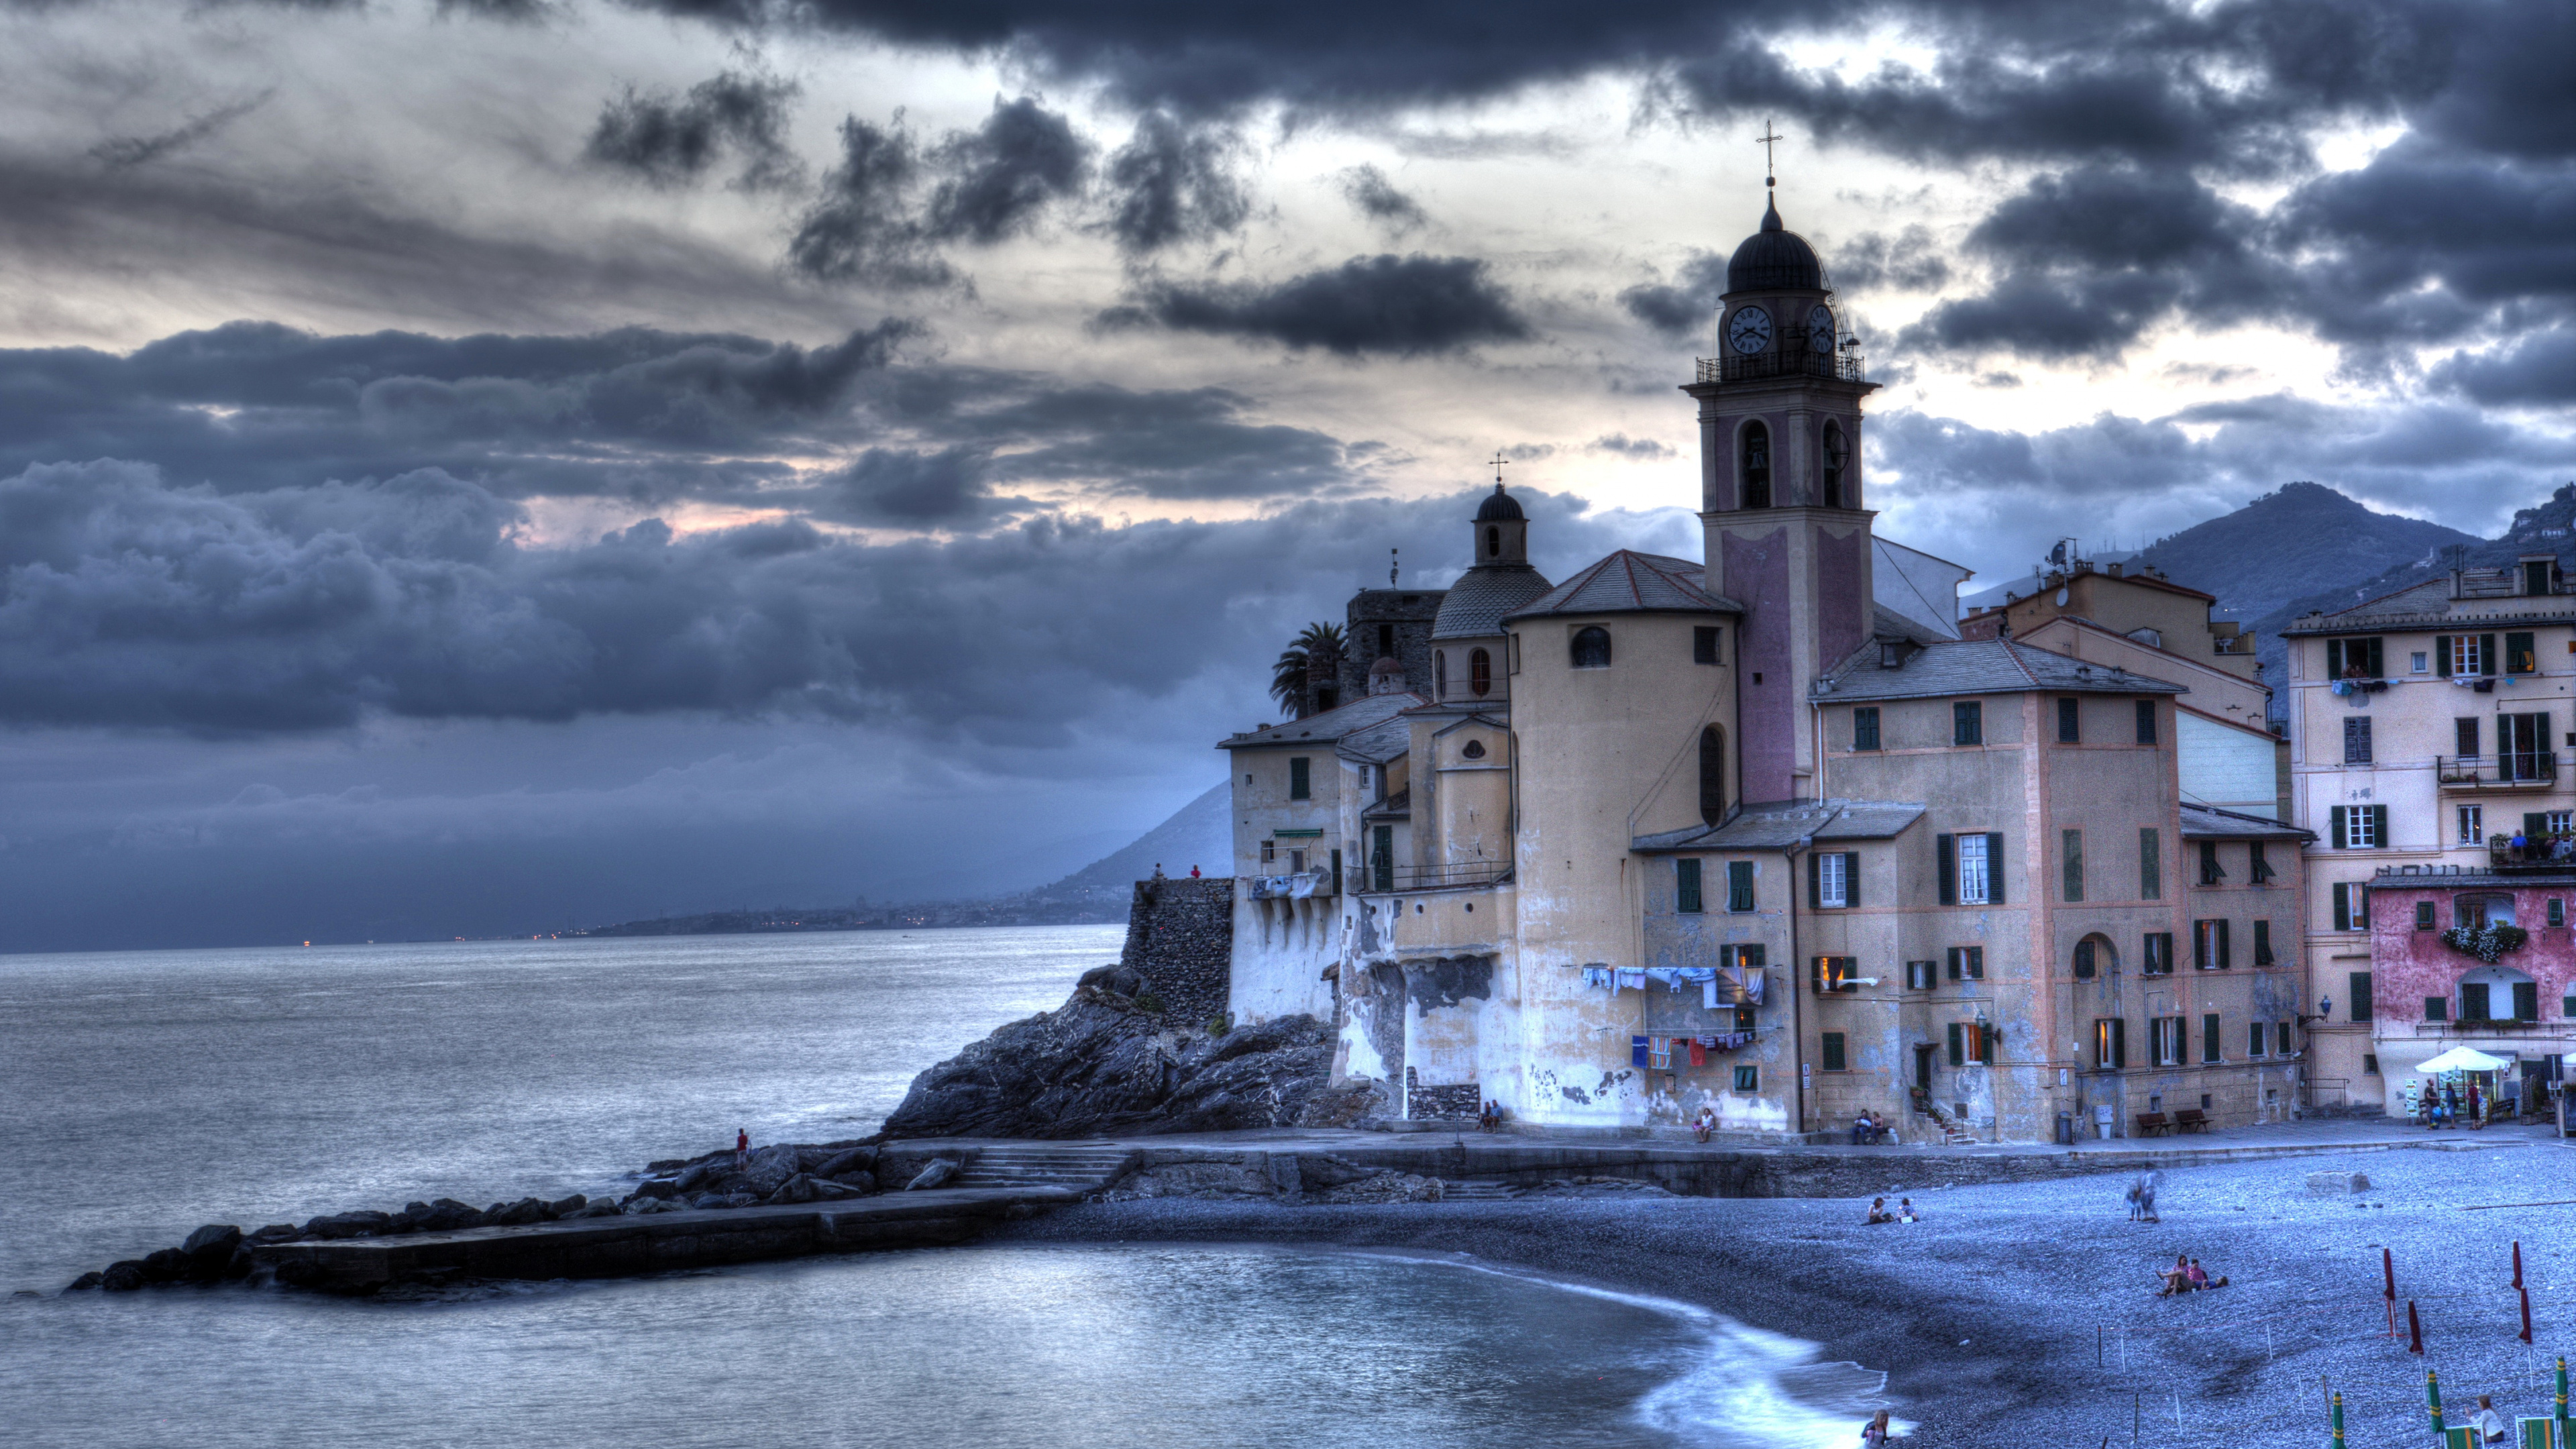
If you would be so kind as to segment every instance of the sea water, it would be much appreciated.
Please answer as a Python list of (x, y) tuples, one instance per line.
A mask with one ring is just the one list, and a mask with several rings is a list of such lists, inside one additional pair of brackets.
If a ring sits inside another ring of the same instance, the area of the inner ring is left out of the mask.
[(42, 1290), (0, 1300), (0, 1381), (10, 1385), (9, 1442), (33, 1445), (891, 1445), (999, 1449), (1062, 1445), (1848, 1444), (1878, 1379), (1702, 1308), (1448, 1258), (1231, 1246), (993, 1246), (880, 1253), (595, 1283), (522, 1285), (395, 1303), (228, 1289), (54, 1295), (76, 1273), (168, 1244), (200, 1222), (260, 1223), (446, 1195), (470, 1201), (610, 1190), (643, 1161), (753, 1139), (818, 1141), (870, 1133), (917, 1071), (1004, 1022), (1058, 1004), (1080, 971), (1116, 957), (1120, 927), (0, 957), (0, 1090), (13, 1140), (0, 1157), (0, 1287)]

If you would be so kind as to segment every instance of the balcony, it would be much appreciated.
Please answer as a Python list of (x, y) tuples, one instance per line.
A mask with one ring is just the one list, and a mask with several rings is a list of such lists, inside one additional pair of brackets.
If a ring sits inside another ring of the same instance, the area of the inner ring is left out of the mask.
[(1337, 894), (1335, 873), (1327, 867), (1318, 867), (1302, 873), (1251, 877), (1248, 882), (1249, 898), (1255, 900), (1329, 898)]
[(1495, 883), (1511, 873), (1511, 861), (1480, 860), (1433, 866), (1399, 866), (1379, 860), (1362, 869), (1363, 893), (1381, 894), (1480, 887)]
[(2548, 751), (2508, 751), (2493, 755), (2436, 757), (2436, 775), (2442, 789), (2455, 792), (2522, 791), (2544, 790), (2556, 784), (2555, 754)]
[(1749, 382), (1776, 378), (1816, 377), (1853, 382), (1866, 382), (1864, 361), (1856, 355), (1811, 351), (1800, 337), (1783, 337), (1780, 347), (1760, 353), (1697, 359), (1696, 382), (1701, 384)]

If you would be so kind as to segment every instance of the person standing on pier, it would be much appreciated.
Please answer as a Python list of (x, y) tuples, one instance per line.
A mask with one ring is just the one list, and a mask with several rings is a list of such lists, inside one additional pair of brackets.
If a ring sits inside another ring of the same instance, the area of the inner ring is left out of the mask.
[(749, 1142), (747, 1129), (738, 1129), (735, 1151), (735, 1166), (737, 1171), (747, 1170)]

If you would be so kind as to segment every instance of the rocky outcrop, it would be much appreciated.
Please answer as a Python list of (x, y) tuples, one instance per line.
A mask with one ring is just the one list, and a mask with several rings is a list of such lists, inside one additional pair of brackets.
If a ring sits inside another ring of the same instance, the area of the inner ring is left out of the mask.
[(1326, 1025), (1304, 1015), (1218, 1032), (1155, 1009), (1149, 986), (1137, 972), (1113, 965), (1086, 973), (1063, 1008), (1008, 1025), (919, 1076), (883, 1128), (886, 1138), (965, 1136), (1059, 1138), (1131, 1133), (1211, 1132), (1309, 1124), (1312, 1115), (1342, 1115), (1345, 1105), (1327, 1089), (1332, 1037)]

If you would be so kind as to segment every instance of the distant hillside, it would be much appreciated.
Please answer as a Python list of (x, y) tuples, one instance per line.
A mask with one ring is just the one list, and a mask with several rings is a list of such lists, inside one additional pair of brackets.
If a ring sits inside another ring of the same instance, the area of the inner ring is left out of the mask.
[(2479, 544), (2477, 537), (2440, 525), (2376, 512), (2330, 488), (2313, 482), (2293, 482), (2239, 509), (2158, 541), (2141, 553), (2139, 562), (2156, 567), (2175, 582), (2218, 596), (2222, 616), (2246, 623), (2321, 592), (2352, 587), (2396, 569), (2433, 560), (2446, 546)]
[(1059, 894), (1107, 886), (1124, 894), (1133, 881), (1149, 877), (1158, 862), (1171, 875), (1186, 875), (1194, 865), (1210, 876), (1231, 874), (1233, 848), (1230, 815), (1231, 794), (1229, 783), (1222, 780), (1160, 824), (1126, 846), (1041, 890)]
[[(2495, 540), (2459, 539), (2458, 566), (2474, 568), (2508, 567), (2523, 553), (2555, 554), (2562, 569), (2576, 573), (2576, 569), (2576, 483), (2559, 488), (2542, 504), (2518, 511), (2508, 529)], [(2328, 588), (2285, 602), (2260, 623), (2268, 642), (2284, 624), (2310, 612), (2335, 612), (2447, 573), (2455, 564), (2446, 548), (2431, 557), (2415, 559), (2336, 588)]]

